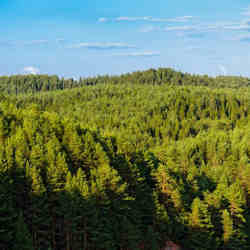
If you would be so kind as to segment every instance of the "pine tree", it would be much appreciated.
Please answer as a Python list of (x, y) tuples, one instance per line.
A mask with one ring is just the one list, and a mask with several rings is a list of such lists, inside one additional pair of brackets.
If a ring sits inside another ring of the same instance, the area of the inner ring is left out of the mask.
[(224, 210), (222, 216), (223, 230), (224, 234), (223, 232), (223, 238), (225, 245), (227, 244), (233, 235), (234, 234), (233, 223), (232, 219), (229, 212), (226, 210)]

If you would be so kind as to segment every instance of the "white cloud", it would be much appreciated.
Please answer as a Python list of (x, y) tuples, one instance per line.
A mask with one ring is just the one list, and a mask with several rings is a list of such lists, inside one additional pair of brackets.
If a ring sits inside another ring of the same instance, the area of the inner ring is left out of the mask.
[(135, 22), (139, 21), (154, 22), (187, 22), (193, 19), (193, 16), (184, 16), (172, 18), (155, 18), (151, 16), (141, 16), (133, 17), (125, 16), (122, 16), (112, 19), (104, 17), (100, 17), (98, 20), (98, 22), (104, 22), (111, 21), (122, 22), (120, 21), (127, 22)]
[(143, 52), (139, 52), (125, 53), (117, 54), (114, 56), (120, 56), (135, 57), (147, 57), (160, 56), (160, 52), (145, 51)]
[(117, 21), (128, 21), (132, 22), (139, 21), (158, 22), (186, 22), (192, 19), (194, 17), (190, 16), (186, 16), (173, 18), (154, 18), (150, 16), (138, 17), (132, 17), (122, 16), (124, 17), (119, 17), (114, 20)]
[[(198, 26), (193, 25), (179, 26), (170, 26), (162, 27), (156, 26), (150, 25), (152, 26), (147, 26), (142, 28), (140, 31), (141, 32), (145, 32), (160, 31), (176, 31), (181, 32), (190, 31), (194, 31), (198, 32), (202, 31), (202, 28)], [(178, 33), (178, 37), (179, 35), (181, 33)], [(183, 36), (184, 36), (183, 32), (182, 35)]]
[(178, 17), (171, 19), (169, 19), (173, 22), (185, 22), (189, 21), (195, 17), (191, 16), (181, 16), (183, 17)]
[(152, 19), (152, 17), (119, 17), (114, 20), (118, 21), (148, 21)]
[[(139, 31), (143, 32), (149, 32), (158, 30), (159, 31), (169, 31), (188, 32), (192, 32), (190, 31), (197, 33), (211, 32), (228, 31), (250, 31), (250, 21), (248, 18), (247, 20), (243, 20), (236, 22), (221, 22), (207, 23), (203, 23), (188, 25), (179, 25), (171, 26), (169, 25), (165, 27), (149, 26), (144, 28)], [(183, 33), (182, 36), (184, 35)]]
[(237, 31), (238, 29), (238, 31), (245, 30), (249, 30), (250, 28), (249, 24), (245, 23), (237, 23), (239, 24), (227, 25), (220, 27), (226, 30), (233, 30)]
[(147, 33), (148, 32), (157, 31), (158, 29), (158, 31), (162, 30), (158, 27), (151, 25), (147, 26), (146, 26), (140, 29), (140, 32)]
[(233, 31), (233, 30), (237, 31), (238, 30), (247, 30), (250, 28), (249, 24), (241, 22), (235, 23), (229, 22), (225, 22), (217, 23), (219, 22), (215, 23), (207, 23), (195, 25), (177, 26), (171, 26), (165, 27), (164, 31), (190, 31), (207, 32), (212, 31), (229, 30)]
[(80, 48), (97, 49), (105, 50), (114, 49), (123, 49), (136, 48), (136, 46), (127, 44), (125, 43), (77, 43), (79, 44), (75, 44), (67, 48)]
[[(236, 21), (234, 22), (230, 21), (212, 22), (202, 22), (194, 24), (186, 25), (180, 25), (170, 26), (171, 23), (186, 23), (193, 20), (195, 18), (192, 16), (185, 16), (173, 18), (155, 18), (150, 16), (134, 17), (125, 16), (121, 16), (114, 19), (110, 19), (102, 17), (98, 20), (101, 22), (105, 22), (109, 20), (120, 22), (134, 22), (141, 21), (150, 23), (169, 23), (169, 26), (165, 27), (166, 28), (154, 26), (153, 25), (147, 26), (141, 29), (140, 32), (164, 31), (185, 31), (208, 32), (216, 32), (224, 30), (225, 31), (250, 31), (250, 19)], [(250, 15), (250, 7), (247, 9), (245, 9), (245, 15)]]
[(23, 69), (23, 73), (27, 74), (31, 74), (35, 75), (40, 73), (40, 70), (37, 68), (32, 66), (28, 66)]
[(196, 27), (194, 26), (174, 26), (170, 27), (166, 27), (165, 26), (164, 31), (190, 31), (196, 29)]

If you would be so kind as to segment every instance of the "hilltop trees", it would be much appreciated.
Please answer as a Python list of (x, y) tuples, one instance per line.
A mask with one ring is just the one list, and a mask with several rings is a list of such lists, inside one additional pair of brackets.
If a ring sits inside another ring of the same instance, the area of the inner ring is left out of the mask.
[(150, 85), (159, 85), (182, 86), (208, 86), (214, 88), (237, 88), (250, 86), (250, 78), (227, 76), (209, 77), (206, 75), (202, 76), (179, 72), (169, 68), (160, 68), (156, 70), (152, 69), (144, 71), (137, 71), (132, 73), (124, 74), (120, 76), (100, 76), (89, 78), (80, 78), (79, 80), (60, 78), (58, 76), (40, 75), (16, 75), (8, 77), (4, 76), (0, 76), (0, 93), (17, 95), (22, 94), (34, 94), (38, 92), (43, 92), (68, 89), (76, 88), (86, 86), (90, 86), (102, 84), (125, 84), (129, 83), (135, 85), (135, 84)]

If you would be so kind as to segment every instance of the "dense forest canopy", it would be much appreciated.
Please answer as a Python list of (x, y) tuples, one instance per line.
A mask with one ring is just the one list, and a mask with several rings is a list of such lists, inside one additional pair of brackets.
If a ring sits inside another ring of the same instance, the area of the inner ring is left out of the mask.
[(151, 70), (116, 76), (101, 76), (93, 78), (82, 78), (78, 81), (71, 79), (61, 79), (57, 76), (33, 75), (0, 77), (0, 86), (0, 249), (26, 249), (57, 250), (66, 249), (107, 250), (162, 249), (166, 241), (172, 241), (188, 250), (229, 249), (250, 249), (250, 79), (241, 77), (211, 77), (186, 74), (168, 69)]

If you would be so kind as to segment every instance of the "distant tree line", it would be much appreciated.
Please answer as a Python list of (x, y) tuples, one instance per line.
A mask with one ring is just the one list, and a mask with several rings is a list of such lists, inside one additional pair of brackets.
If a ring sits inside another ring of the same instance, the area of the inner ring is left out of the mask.
[(91, 85), (104, 84), (141, 84), (160, 85), (164, 84), (178, 86), (206, 86), (214, 88), (220, 87), (221, 88), (237, 88), (250, 86), (250, 79), (243, 77), (226, 76), (210, 77), (206, 75), (195, 75), (179, 72), (169, 68), (160, 68), (156, 70), (152, 69), (145, 71), (138, 71), (133, 73), (123, 74), (119, 76), (108, 76), (110, 75), (85, 78), (80, 78), (79, 80), (60, 78), (58, 76), (40, 75), (16, 75), (8, 77), (4, 76), (0, 77), (0, 93), (19, 95), (19, 94), (43, 92), (48, 91), (68, 89)]

